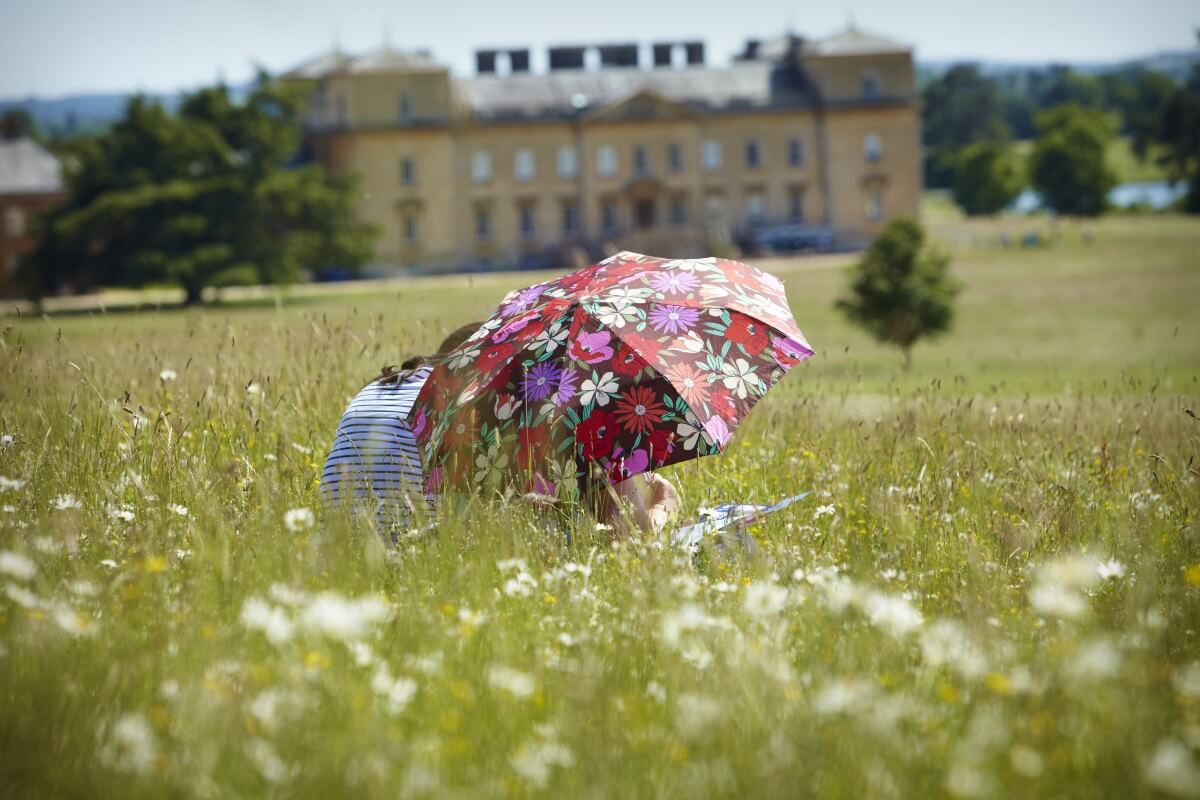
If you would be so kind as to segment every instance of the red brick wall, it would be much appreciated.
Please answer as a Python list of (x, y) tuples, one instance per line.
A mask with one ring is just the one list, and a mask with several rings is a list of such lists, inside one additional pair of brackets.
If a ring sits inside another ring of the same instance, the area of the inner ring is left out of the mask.
[[(14, 273), (19, 260), (36, 246), (39, 222), (38, 215), (58, 204), (62, 198), (62, 194), (41, 194), (37, 195), (0, 195), (0, 296), (13, 294), (17, 290), (13, 283)], [(19, 219), (21, 230), (13, 230), (13, 225)]]

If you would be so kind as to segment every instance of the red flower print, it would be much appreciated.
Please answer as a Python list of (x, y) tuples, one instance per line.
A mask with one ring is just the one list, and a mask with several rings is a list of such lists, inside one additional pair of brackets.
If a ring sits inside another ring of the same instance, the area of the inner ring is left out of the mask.
[(491, 336), (491, 341), (498, 344), (505, 341), (529, 327), (532, 322), (540, 317), (540, 310), (532, 309), (521, 313), (506, 323)]
[(615, 414), (624, 429), (629, 432), (647, 434), (660, 422), (665, 409), (652, 389), (646, 386), (635, 386), (617, 402)]
[(619, 430), (614, 421), (612, 413), (601, 411), (594, 411), (589, 417), (581, 421), (574, 429), (575, 438), (582, 446), (582, 454), (585, 459), (595, 461), (607, 456), (612, 452)]
[(663, 374), (680, 393), (686, 403), (695, 409), (708, 400), (711, 388), (705, 373), (702, 372), (689, 363), (677, 363), (668, 368)]
[(757, 355), (768, 345), (768, 335), (766, 326), (748, 317), (739, 314), (735, 316), (725, 332), (727, 338), (743, 346), (750, 355)]
[(517, 466), (522, 469), (531, 468), (539, 464), (544, 456), (544, 451), (550, 440), (550, 431), (545, 425), (522, 427), (518, 434), (517, 447)]
[(659, 359), (660, 351), (665, 345), (657, 341), (638, 334), (630, 334), (623, 337), (625, 343), (639, 354), (648, 362), (652, 364), (657, 363)]
[(612, 369), (618, 375), (629, 377), (635, 376), (644, 368), (648, 366), (647, 362), (632, 348), (627, 345), (622, 345), (612, 359)]
[(728, 421), (735, 421), (738, 416), (738, 411), (736, 401), (727, 388), (719, 387), (713, 391), (710, 399), (710, 403), (713, 413), (718, 415)]
[(673, 449), (674, 432), (661, 428), (655, 428), (648, 437), (648, 448), (652, 459), (655, 465), (661, 466), (670, 455)]
[(484, 373), (491, 372), (495, 367), (504, 363), (515, 351), (514, 345), (508, 342), (504, 342), (483, 350), (478, 357), (475, 364), (477, 370)]

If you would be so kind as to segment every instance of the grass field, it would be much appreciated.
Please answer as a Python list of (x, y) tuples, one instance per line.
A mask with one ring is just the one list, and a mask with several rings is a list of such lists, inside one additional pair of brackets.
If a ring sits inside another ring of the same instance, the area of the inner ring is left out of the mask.
[[(447, 330), (485, 313), (505, 289), (534, 280), (533, 274), (460, 278), (261, 306), (4, 319), (0, 355), (0, 796), (321, 796), (1198, 797), (1200, 781), (1200, 420), (1200, 224), (1160, 216), (1104, 219), (1086, 243), (1079, 228), (1033, 219), (931, 222), (964, 286), (954, 333), (916, 350), (914, 368), (844, 324), (830, 305), (845, 284), (844, 259), (765, 263), (786, 280), (796, 317), (820, 355), (795, 370), (755, 411), (724, 455), (669, 470), (685, 494), (685, 516), (724, 500), (769, 500), (811, 488), (817, 496), (753, 529), (757, 552), (709, 549), (695, 559), (653, 539), (612, 545), (588, 520), (576, 520), (570, 542), (520, 508), (466, 502), (446, 511), (437, 532), (386, 549), (364, 524), (321, 516), (316, 474), (346, 399), (383, 364), (431, 347)], [(1004, 246), (1035, 230), (1044, 246)]]

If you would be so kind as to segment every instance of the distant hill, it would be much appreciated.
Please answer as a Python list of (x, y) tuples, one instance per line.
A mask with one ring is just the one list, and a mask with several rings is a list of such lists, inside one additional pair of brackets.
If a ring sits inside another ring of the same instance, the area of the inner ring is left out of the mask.
[(922, 77), (935, 77), (957, 64), (968, 62), (978, 64), (984, 74), (997, 75), (1043, 69), (1059, 64), (1066, 65), (1079, 72), (1093, 74), (1137, 68), (1149, 69), (1167, 74), (1177, 80), (1183, 80), (1190, 74), (1193, 64), (1200, 62), (1200, 48), (1188, 50), (1168, 51), (1134, 59), (1104, 62), (1012, 62), (963, 59), (948, 59), (918, 60), (917, 68)]
[[(78, 94), (46, 99), (36, 97), (0, 99), (0, 113), (12, 108), (22, 108), (29, 111), (43, 130), (52, 135), (68, 134), (101, 128), (120, 117), (132, 92)], [(1200, 60), (1200, 49), (1172, 51), (1124, 61), (1080, 63), (1067, 63), (1070, 67), (1082, 72), (1095, 73), (1135, 67), (1141, 67), (1163, 72), (1181, 80), (1189, 74), (1192, 65)], [(985, 73), (999, 75), (1007, 73), (1047, 68), (1054, 62), (1024, 63), (976, 60)], [(922, 84), (953, 66), (971, 59), (917, 60), (918, 79)], [(179, 104), (182, 92), (146, 95), (172, 109)], [(234, 96), (240, 96), (248, 87), (233, 87)]]
[[(35, 119), (42, 130), (49, 134), (71, 134), (100, 128), (119, 118), (133, 93), (114, 92), (71, 95), (49, 99), (31, 97), (24, 99), (0, 99), (0, 113), (14, 108), (27, 110)], [(172, 109), (179, 104), (180, 93), (168, 94), (146, 94), (150, 98)]]

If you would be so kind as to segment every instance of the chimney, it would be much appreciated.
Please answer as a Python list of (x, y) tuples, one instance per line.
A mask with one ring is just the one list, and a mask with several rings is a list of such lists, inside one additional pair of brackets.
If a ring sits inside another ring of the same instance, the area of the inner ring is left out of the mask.
[(475, 54), (477, 74), (494, 74), (496, 71), (496, 61), (497, 51), (493, 50), (477, 50)]
[(684, 45), (686, 53), (686, 63), (690, 66), (702, 66), (705, 62), (704, 42), (686, 42)]
[(639, 63), (638, 44), (612, 44), (599, 46), (601, 67), (638, 67)]
[(664, 67), (668, 68), (672, 66), (672, 58), (674, 43), (656, 43), (652, 45), (653, 61), (653, 65), (657, 68)]
[(511, 73), (526, 73), (530, 71), (530, 51), (526, 48), (508, 51)]
[(580, 70), (584, 68), (584, 54), (585, 48), (576, 46), (563, 46), (561, 47), (552, 47), (548, 49), (549, 67), (551, 71), (572, 70)]

